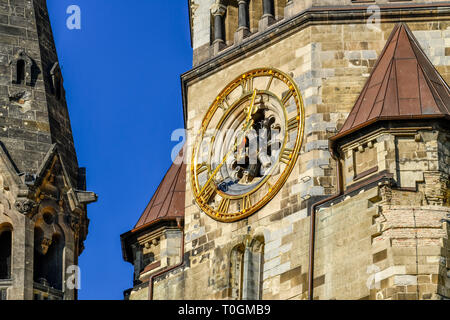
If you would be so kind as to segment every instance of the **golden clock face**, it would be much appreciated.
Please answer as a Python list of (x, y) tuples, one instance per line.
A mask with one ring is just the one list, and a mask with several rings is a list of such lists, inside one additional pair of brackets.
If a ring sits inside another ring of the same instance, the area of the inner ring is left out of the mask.
[(291, 172), (297, 160), (303, 140), (305, 116), (301, 95), (294, 81), (287, 74), (275, 69), (265, 68), (250, 71), (235, 79), (217, 96), (206, 114), (194, 145), (191, 164), (191, 184), (196, 201), (203, 211), (214, 219), (224, 222), (233, 222), (248, 217), (266, 205), (281, 189)]

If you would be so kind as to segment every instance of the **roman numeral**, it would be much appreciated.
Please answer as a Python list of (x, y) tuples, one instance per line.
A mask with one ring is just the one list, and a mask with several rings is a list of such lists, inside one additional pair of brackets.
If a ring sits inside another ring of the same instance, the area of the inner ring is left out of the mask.
[(250, 207), (251, 209), (252, 203), (250, 197), (250, 195), (246, 195), (242, 200), (242, 208), (243, 210), (241, 211), (245, 213)]
[(230, 204), (230, 199), (223, 198), (221, 202), (218, 209), (218, 213), (220, 214), (224, 214), (228, 213), (229, 208)]
[(292, 149), (285, 148), (282, 153), (280, 159), (280, 161), (286, 164), (289, 164), (289, 161), (292, 159), (293, 151)]
[(286, 105), (289, 101), (291, 97), (292, 97), (294, 93), (293, 89), (289, 89), (291, 90), (283, 97), (282, 101), (283, 105)]
[(218, 104), (219, 108), (220, 108), (225, 112), (230, 106), (227, 100), (227, 98), (225, 98)]
[(243, 78), (241, 81), (242, 90), (243, 94), (254, 91), (253, 90), (253, 78)]
[(215, 193), (216, 189), (215, 190), (215, 186), (211, 181), (209, 184), (204, 186), (200, 193), (199, 197), (204, 204), (209, 203), (210, 200)]
[(294, 117), (296, 118), (293, 118), (288, 121), (287, 128), (288, 131), (292, 130), (297, 129), (299, 124), (298, 123), (299, 117)]
[(208, 170), (207, 165), (204, 163), (200, 164), (198, 164), (196, 170), (197, 175), (199, 175), (203, 173)]
[(274, 78), (273, 74), (269, 80), (268, 84), (266, 88), (266, 91), (270, 91), (269, 90), (272, 84)]

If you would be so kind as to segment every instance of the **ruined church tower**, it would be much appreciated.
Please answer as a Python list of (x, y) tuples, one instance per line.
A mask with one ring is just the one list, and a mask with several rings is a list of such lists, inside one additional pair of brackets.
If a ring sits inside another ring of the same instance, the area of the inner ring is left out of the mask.
[(87, 204), (96, 201), (97, 197), (93, 192), (86, 192), (86, 180), (85, 169), (78, 166), (61, 72), (45, 0), (8, 0), (0, 2), (0, 300), (63, 300), (77, 299), (76, 287), (67, 283), (71, 274), (66, 272), (70, 266), (77, 265), (78, 257), (84, 249), (83, 243), (88, 231)]

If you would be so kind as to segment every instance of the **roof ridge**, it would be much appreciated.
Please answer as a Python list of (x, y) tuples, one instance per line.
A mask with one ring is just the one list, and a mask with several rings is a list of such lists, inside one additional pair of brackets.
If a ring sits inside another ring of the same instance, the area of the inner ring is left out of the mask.
[[(418, 83), (418, 88), (419, 100), (423, 99), (422, 98), (422, 91), (420, 83), (421, 81), (420, 75), (419, 71), (420, 72), (424, 73), (423, 72), (421, 69), (420, 64), (417, 64), (417, 69), (418, 77), (417, 76)], [(424, 112), (422, 104), (419, 105), (421, 114), (425, 113)]]
[[(429, 78), (427, 73), (423, 66), (419, 63), (418, 64), (424, 76), (425, 81), (426, 81), (431, 89), (433, 89), (434, 93), (438, 95), (438, 97), (443, 106), (445, 106), (445, 102), (435, 85), (437, 84), (440, 85), (444, 84), (444, 89), (446, 89), (448, 94), (450, 94), (450, 90), (448, 85), (426, 55), (423, 56), (426, 58), (426, 62), (432, 67), (432, 71), (434, 71), (434, 75), (438, 77), (439, 80), (442, 80), (439, 82), (437, 82), (432, 79)], [(442, 110), (441, 106), (438, 104), (436, 104), (438, 109), (443, 113), (449, 113), (449, 110)], [(413, 34), (412, 36), (414, 37), (412, 40), (413, 40), (415, 45), (417, 46), (416, 40)], [(413, 51), (416, 56), (417, 60), (419, 60), (419, 57), (417, 57), (417, 54), (413, 47)], [(432, 95), (435, 96), (434, 94)]]
[(159, 193), (161, 186), (162, 188), (163, 183), (167, 176), (170, 169), (170, 167), (165, 174), (154, 194), (144, 210), (143, 214), (142, 215), (136, 224), (135, 227), (135, 229), (144, 216), (145, 215), (144, 221), (146, 219), (149, 213), (150, 212), (146, 210), (153, 207), (153, 204), (156, 199), (156, 198)]
[[(414, 35), (410, 30), (406, 29), (407, 34), (409, 35), (408, 39), (412, 47), (414, 55), (415, 55), (417, 61), (419, 62), (419, 57), (415, 49), (419, 49), (420, 51), (420, 45), (418, 41)], [(441, 96), (437, 91), (433, 83), (435, 83), (426, 75), (428, 75), (426, 71), (423, 67), (422, 64), (418, 63), (418, 67), (422, 72), (424, 79), (428, 84), (428, 86), (436, 91), (435, 93), (438, 95), (439, 99), (445, 106), (445, 104)], [(436, 72), (438, 77), (442, 80), (443, 80), (440, 75), (434, 67), (432, 63), (426, 54), (423, 54), (420, 56), (426, 58), (425, 62), (426, 62), (433, 67), (432, 70)], [(439, 105), (440, 104), (436, 104), (438, 109), (442, 112), (444, 112)], [(443, 82), (446, 84), (445, 80)], [(419, 89), (420, 91), (420, 87), (419, 85)], [(421, 105), (421, 109), (422, 111), (422, 107)], [(420, 82), (420, 77), (419, 80)]]
[[(392, 71), (394, 67), (394, 59), (391, 59), (391, 60), (388, 67), (389, 72), (386, 73), (384, 78), (383, 81), (382, 86), (380, 86), (380, 92), (385, 80), (387, 81), (386, 88), (389, 84), (390, 78), (392, 74)], [(380, 102), (382, 101), (382, 104), (380, 110), (380, 117), (382, 113), (385, 106), (387, 93), (387, 90), (385, 90), (382, 100), (379, 100)], [(377, 103), (377, 100), (376, 100), (366, 120), (366, 121), (371, 118), (369, 117), (371, 116), (376, 103)], [(377, 96), (378, 98), (379, 93), (379, 91)]]
[(177, 171), (174, 178), (171, 183), (170, 186), (168, 193), (165, 196), (164, 201), (161, 202), (162, 204), (160, 208), (159, 209), (157, 217), (161, 217), (160, 215), (161, 211), (163, 208), (163, 206), (166, 202), (170, 195), (169, 207), (170, 209), (173, 198), (173, 193), (174, 195), (176, 185), (179, 177), (181, 167), (180, 165), (177, 169)]
[[(177, 158), (172, 163), (161, 181), (159, 185), (135, 226), (133, 230), (137, 229), (152, 222), (168, 216), (184, 216), (184, 202), (177, 199), (174, 200), (174, 192), (184, 193), (185, 191), (181, 190), (181, 191), (176, 190), (177, 182), (181, 179), (185, 179), (186, 171), (186, 165), (184, 161), (178, 162), (185, 149), (183, 147)], [(167, 192), (162, 195), (162, 190), (167, 188)], [(173, 209), (174, 214), (172, 214), (171, 209)]]
[[(389, 37), (388, 36), (387, 44), (383, 49), (378, 59), (375, 64), (369, 77), (366, 81), (366, 83), (363, 88), (360, 95), (359, 96), (355, 105), (355, 106), (358, 105), (358, 109), (356, 110), (352, 109), (348, 116), (347, 121), (350, 117), (350, 116), (354, 115), (350, 127), (353, 127), (356, 119), (356, 115), (358, 114), (361, 107), (363, 100), (364, 102), (364, 97), (367, 92), (372, 86), (370, 86), (371, 81), (373, 78), (374, 72), (378, 67), (388, 48), (391, 42), (396, 34), (396, 32), (399, 28), (399, 24), (397, 24), (394, 28)], [(360, 101), (359, 106), (358, 104)], [(344, 126), (342, 127), (345, 127), (345, 123)]]

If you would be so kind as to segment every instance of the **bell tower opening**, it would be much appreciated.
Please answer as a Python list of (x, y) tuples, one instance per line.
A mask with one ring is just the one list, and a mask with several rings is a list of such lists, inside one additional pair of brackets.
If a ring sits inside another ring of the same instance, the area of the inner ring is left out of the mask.
[(49, 241), (43, 237), (43, 233), (40, 228), (35, 228), (35, 247), (34, 268), (34, 282), (38, 283), (45, 286), (53, 288), (58, 290), (62, 290), (63, 257), (64, 242), (61, 236), (57, 235), (53, 236), (51, 241)]

